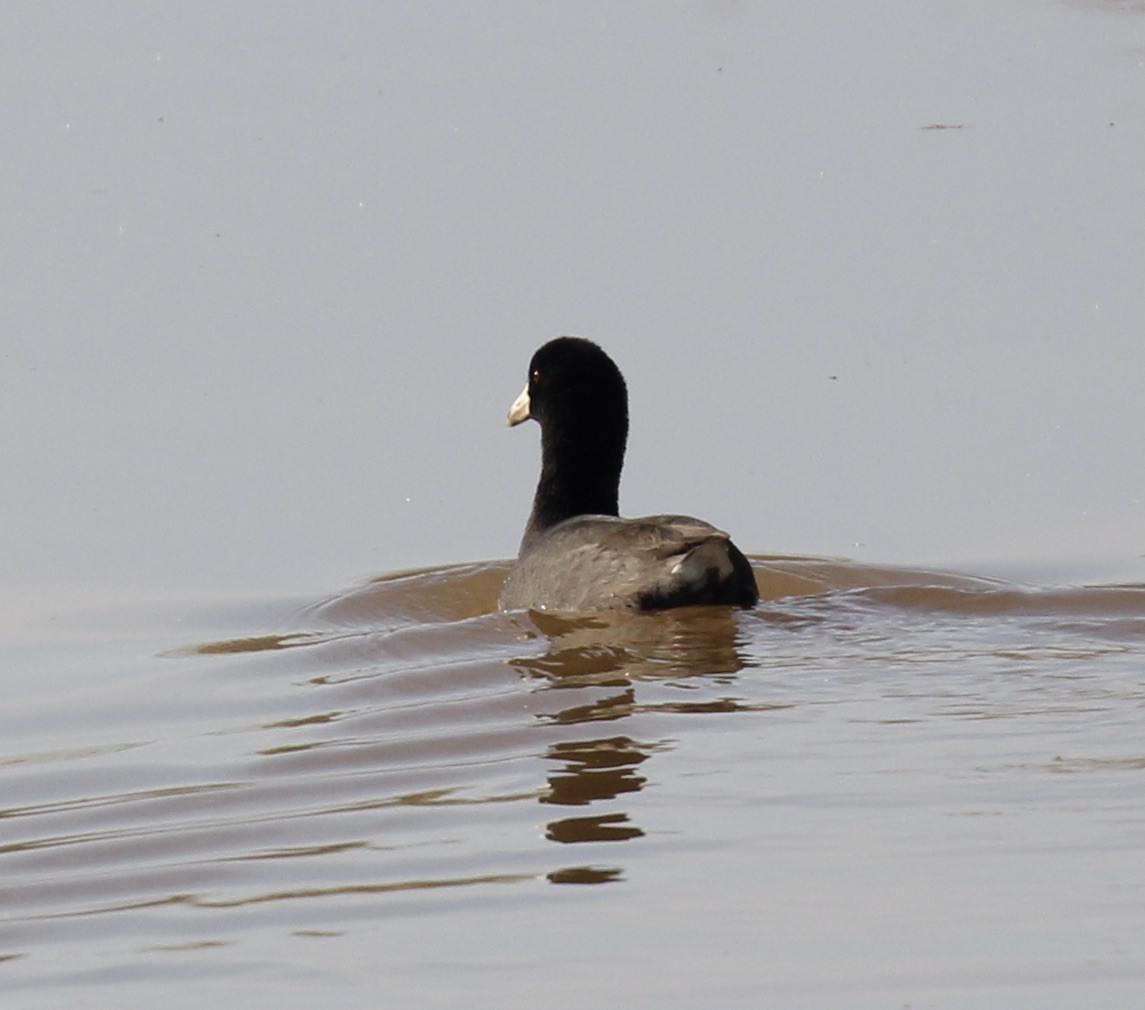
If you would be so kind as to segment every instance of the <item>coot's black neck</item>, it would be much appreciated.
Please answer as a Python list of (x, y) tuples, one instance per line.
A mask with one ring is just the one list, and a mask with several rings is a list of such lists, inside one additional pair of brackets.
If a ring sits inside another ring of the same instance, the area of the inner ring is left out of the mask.
[(598, 417), (587, 423), (583, 416), (574, 431), (560, 425), (542, 425), (542, 466), (531, 513), (520, 547), (522, 555), (543, 532), (568, 518), (585, 514), (619, 516), (619, 486), (627, 435), (627, 411), (622, 406), (620, 415), (609, 418)]

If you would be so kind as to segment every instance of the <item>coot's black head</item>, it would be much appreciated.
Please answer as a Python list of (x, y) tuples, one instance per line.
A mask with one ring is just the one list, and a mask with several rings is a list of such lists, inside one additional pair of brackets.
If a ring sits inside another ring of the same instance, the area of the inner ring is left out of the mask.
[(571, 432), (609, 427), (622, 430), (621, 439), (627, 434), (627, 393), (624, 380), (617, 366), (600, 347), (585, 338), (562, 336), (550, 341), (537, 350), (530, 361), (527, 386), (514, 403), (509, 414), (510, 426), (531, 418), (538, 421), (543, 429), (562, 428)]
[(587, 339), (566, 336), (551, 340), (534, 353), (529, 366), (528, 384), (509, 410), (510, 426), (531, 418), (539, 422), (542, 430), (542, 471), (525, 540), (564, 519), (579, 514), (617, 515), (619, 483), (628, 429), (627, 394), (625, 382), (617, 366), (602, 349)]

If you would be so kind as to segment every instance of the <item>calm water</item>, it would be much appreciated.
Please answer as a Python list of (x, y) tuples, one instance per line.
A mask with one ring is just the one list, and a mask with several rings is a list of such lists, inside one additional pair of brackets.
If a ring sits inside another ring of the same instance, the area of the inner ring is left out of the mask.
[(207, 991), (219, 1005), (338, 1006), (582, 1006), (595, 1001), (636, 1006), (1137, 1006), (1145, 984), (1145, 586), (1022, 587), (963, 576), (781, 557), (754, 559), (766, 599), (753, 613), (697, 609), (654, 615), (568, 620), (492, 612), (505, 565), (490, 563), (391, 576), (313, 605), (269, 601), (132, 615), (140, 632), (104, 616), (70, 641), (26, 645), (19, 661), (45, 681), (73, 661), (101, 671), (98, 683), (56, 694), (30, 681), (2, 713), (0, 780), (0, 984), (7, 1006), (194, 1006)]
[[(0, 1008), (579, 1007), (1140, 1008), (1145, 987), (1145, 510), (1140, 447), (1145, 424), (1145, 118), (1141, 0), (686, 2), (266, 4), (116, 5), (26, 5), (0, 32), (0, 209), (0, 462)], [(509, 554), (520, 540), (538, 467), (536, 436), (503, 425), (535, 347), (569, 331), (597, 339), (626, 371), (633, 417), (621, 505), (628, 515), (676, 511), (711, 519), (747, 550), (849, 556), (856, 562), (758, 557), (766, 601), (752, 613), (694, 612), (574, 624), (493, 613), (501, 563), (424, 570), (315, 600), (365, 575)], [(919, 570), (923, 566), (1008, 576), (1023, 586)]]

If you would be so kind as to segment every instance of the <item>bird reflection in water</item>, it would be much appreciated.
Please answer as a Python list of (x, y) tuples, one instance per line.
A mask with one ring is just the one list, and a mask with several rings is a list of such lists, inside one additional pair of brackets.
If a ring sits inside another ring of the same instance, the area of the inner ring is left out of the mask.
[[(737, 710), (739, 703), (725, 692), (748, 662), (739, 648), (738, 612), (730, 608), (694, 607), (649, 614), (614, 613), (571, 616), (533, 612), (528, 615), (532, 638), (548, 645), (540, 654), (512, 659), (511, 665), (539, 683), (539, 687), (562, 705), (537, 716), (551, 727), (565, 727), (655, 715)], [(616, 799), (641, 792), (648, 780), (639, 770), (655, 753), (671, 748), (670, 740), (639, 740), (627, 735), (595, 735), (587, 738), (563, 740), (549, 745), (544, 757), (556, 764), (540, 803), (561, 807), (587, 807), (607, 803), (609, 809), (560, 818), (546, 823), (545, 839), (562, 844), (630, 841), (646, 834), (627, 810), (616, 809)], [(548, 879), (563, 883), (595, 883), (618, 879), (622, 872), (616, 867), (574, 867), (552, 872)], [(710, 688), (721, 692), (714, 699)]]

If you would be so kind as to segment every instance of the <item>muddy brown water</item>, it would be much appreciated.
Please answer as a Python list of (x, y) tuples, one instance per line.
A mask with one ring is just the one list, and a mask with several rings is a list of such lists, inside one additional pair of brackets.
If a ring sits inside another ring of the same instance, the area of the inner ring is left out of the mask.
[(572, 618), (495, 612), (503, 562), (394, 574), (314, 604), (262, 601), (137, 612), (133, 631), (93, 621), (87, 634), (25, 646), (9, 659), (37, 675), (0, 716), (0, 985), (7, 1006), (192, 1006), (205, 985), (228, 1005), (441, 1006), (707, 1005), (1136, 1006), (1145, 974), (1145, 585), (1021, 586), (978, 577), (808, 558), (754, 557), (764, 601), (752, 612), (696, 608), (657, 614)]

